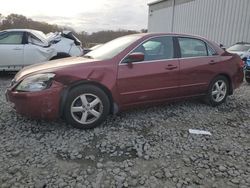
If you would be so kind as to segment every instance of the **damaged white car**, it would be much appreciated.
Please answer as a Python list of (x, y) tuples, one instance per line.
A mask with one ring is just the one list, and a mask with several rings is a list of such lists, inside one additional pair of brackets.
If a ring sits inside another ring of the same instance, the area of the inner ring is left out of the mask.
[(84, 53), (81, 47), (81, 42), (70, 32), (54, 33), (47, 35), (40, 31), (27, 29), (11, 29), (9, 30), (4, 30), (0, 32), (0, 71), (15, 71), (19, 70), (25, 66), (50, 60), (68, 57), (73, 56), (80, 56)]
[(55, 48), (57, 52), (57, 56), (54, 58), (59, 58), (75, 56), (79, 56), (83, 55), (82, 43), (81, 42), (71, 31), (62, 31), (64, 32), (60, 32), (50, 33), (46, 35), (47, 40), (49, 41), (51, 45)]

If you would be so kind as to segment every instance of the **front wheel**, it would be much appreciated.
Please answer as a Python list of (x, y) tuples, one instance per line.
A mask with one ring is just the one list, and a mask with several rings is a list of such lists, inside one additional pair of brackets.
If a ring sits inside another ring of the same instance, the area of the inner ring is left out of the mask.
[(88, 129), (93, 128), (101, 124), (107, 117), (110, 111), (110, 104), (109, 99), (105, 92), (99, 88), (95, 86), (91, 85), (84, 85), (75, 88), (71, 90), (68, 96), (66, 101), (64, 114), (67, 122), (74, 127), (81, 129)]
[(228, 95), (229, 91), (229, 83), (227, 78), (223, 76), (218, 76), (212, 81), (210, 85), (209, 90), (205, 99), (205, 102), (210, 105), (213, 106), (217, 106), (225, 102), (226, 99)]

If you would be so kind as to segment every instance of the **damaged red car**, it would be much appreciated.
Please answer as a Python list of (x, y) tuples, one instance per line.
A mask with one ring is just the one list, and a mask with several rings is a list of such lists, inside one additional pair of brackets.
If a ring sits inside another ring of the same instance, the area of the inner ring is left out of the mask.
[(189, 35), (175, 34), (163, 34), (138, 34), (121, 37), (107, 43), (82, 57), (69, 58), (52, 61), (27, 67), (22, 70), (16, 75), (6, 93), (7, 100), (11, 102), (18, 113), (36, 119), (52, 119), (63, 118), (70, 124), (75, 127), (84, 129), (96, 127), (102, 123), (109, 114), (114, 114), (120, 111), (141, 105), (161, 103), (167, 101), (173, 101), (195, 97), (202, 97), (209, 104), (213, 106), (219, 105), (225, 101), (228, 95), (232, 95), (234, 90), (239, 87), (243, 80), (243, 63), (238, 55), (228, 53), (222, 49), (215, 43), (201, 37)]

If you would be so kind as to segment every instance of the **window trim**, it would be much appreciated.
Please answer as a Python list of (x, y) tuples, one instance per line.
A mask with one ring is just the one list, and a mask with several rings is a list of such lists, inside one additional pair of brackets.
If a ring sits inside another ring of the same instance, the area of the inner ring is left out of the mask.
[[(165, 35), (157, 36), (153, 36), (146, 39), (141, 42), (137, 45), (122, 58), (119, 62), (118, 66), (123, 65), (127, 65), (127, 63), (122, 63), (127, 56), (138, 47), (145, 42), (151, 39), (161, 37), (165, 37), (167, 36), (172, 37), (173, 41), (174, 49), (174, 58), (170, 59), (155, 60), (155, 62), (168, 61), (179, 60), (188, 59), (205, 58), (218, 57), (219, 55), (215, 49), (206, 41), (199, 38), (194, 37), (190, 36), (172, 35), (167, 34)], [(195, 39), (203, 41), (206, 45), (207, 46), (209, 46), (215, 53), (214, 55), (210, 56), (205, 56), (187, 57), (183, 58), (182, 59), (181, 54), (178, 38), (188, 38)], [(134, 62), (131, 64), (153, 63), (151, 62), (153, 61), (143, 61), (139, 62)]]
[(132, 62), (132, 64), (138, 64), (145, 63), (149, 63), (153, 61), (156, 62), (171, 60), (174, 60), (178, 58), (177, 55), (177, 50), (175, 48), (175, 43), (174, 36), (172, 35), (162, 35), (160, 36), (153, 36), (146, 39), (141, 42), (137, 45), (129, 52), (122, 58), (118, 65), (127, 65), (127, 63), (123, 63), (123, 62), (128, 56), (130, 54), (137, 48), (144, 43), (152, 39), (163, 37), (171, 37), (173, 42), (173, 55), (174, 57), (170, 59), (166, 59), (154, 60), (150, 60), (138, 62)]

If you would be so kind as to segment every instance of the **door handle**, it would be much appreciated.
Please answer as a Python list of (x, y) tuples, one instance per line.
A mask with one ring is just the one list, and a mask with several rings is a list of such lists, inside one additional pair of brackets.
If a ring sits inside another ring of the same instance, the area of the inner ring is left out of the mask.
[(169, 66), (164, 69), (169, 70), (173, 70), (179, 68), (177, 66), (171, 65), (167, 65)]
[(22, 50), (22, 48), (15, 48), (12, 50)]
[(213, 60), (212, 60), (208, 63), (211, 65), (213, 65), (217, 63)]

